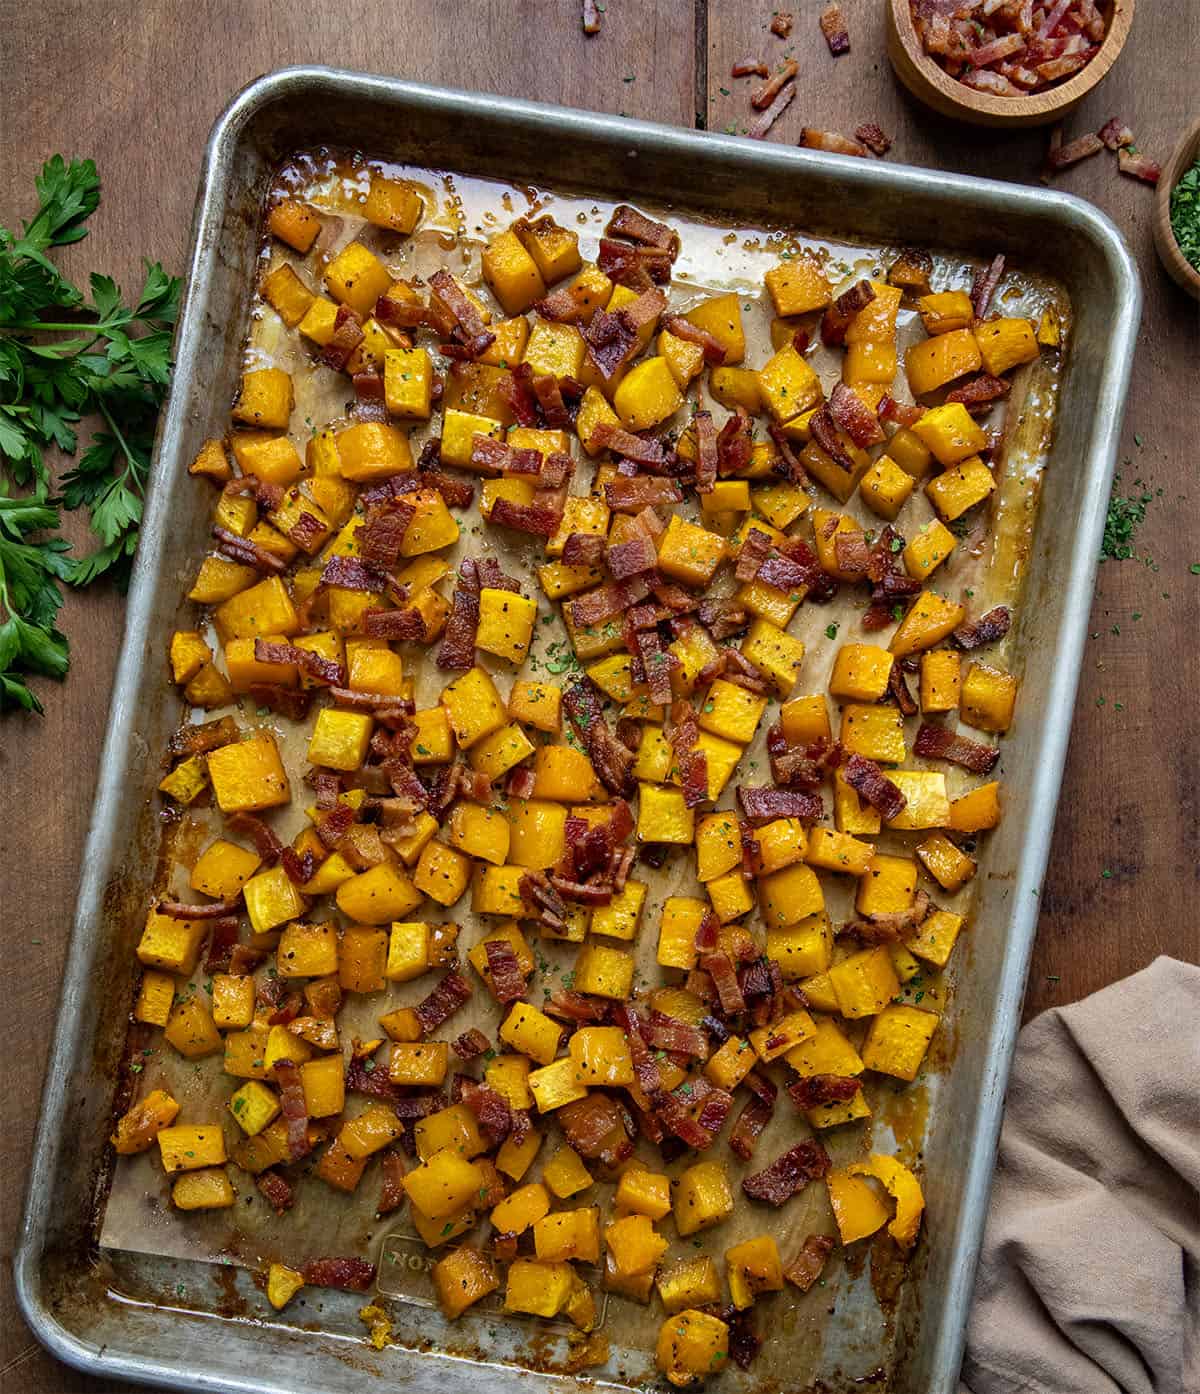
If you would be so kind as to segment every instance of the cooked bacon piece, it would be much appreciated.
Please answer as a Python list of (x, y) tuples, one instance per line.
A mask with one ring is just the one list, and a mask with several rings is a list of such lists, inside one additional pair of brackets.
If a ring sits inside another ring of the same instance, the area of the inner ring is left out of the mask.
[(845, 55), (850, 49), (850, 39), (841, 9), (836, 0), (824, 9), (819, 20), (820, 27), (831, 53), (835, 57)]
[(465, 671), (473, 666), (475, 659), (475, 645), (480, 613), (480, 587), (475, 561), (466, 557), (459, 568), (458, 579), (453, 595), (452, 610), (436, 660), (438, 668), (444, 671)]
[(489, 522), (531, 535), (548, 539), (555, 533), (562, 519), (563, 509), (561, 505), (557, 508), (536, 503), (524, 504), (505, 498), (499, 498), (493, 506)]
[(314, 824), (317, 833), (324, 845), (331, 849), (337, 846), (355, 819), (354, 809), (342, 803), (333, 809), (320, 815)]
[(490, 986), (498, 1001), (505, 1004), (516, 1000), (524, 995), (526, 988), (525, 980), (512, 945), (506, 940), (494, 939), (485, 941), (485, 948)]
[(696, 930), (694, 942), (697, 952), (702, 956), (706, 955), (716, 949), (719, 937), (720, 922), (714, 911), (710, 909), (705, 911)]
[(284, 846), (271, 828), (256, 815), (246, 812), (237, 812), (230, 815), (226, 821), (231, 832), (252, 840), (263, 864), (268, 867), (274, 866), (279, 860)]
[(701, 601), (699, 612), (701, 622), (708, 630), (712, 639), (719, 643), (744, 630), (749, 624), (749, 614), (732, 599), (712, 600)]
[(1120, 173), (1139, 180), (1153, 186), (1157, 185), (1161, 174), (1161, 164), (1123, 147), (1118, 150), (1118, 164)]
[(561, 429), (570, 425), (570, 417), (566, 408), (557, 378), (550, 374), (540, 374), (532, 378), (532, 386), (539, 403), (547, 426), (552, 429)]
[(868, 153), (867, 148), (857, 141), (836, 132), (809, 127), (804, 127), (798, 144), (805, 147), (826, 152), (865, 158)]
[(384, 381), (382, 376), (375, 368), (352, 375), (352, 381), (356, 398), (356, 402), (352, 414), (358, 422), (385, 422), (388, 417), (384, 388)]
[(976, 318), (981, 319), (985, 316), (990, 306), (992, 298), (1003, 276), (1005, 268), (1005, 258), (1003, 254), (997, 254), (986, 269), (981, 269), (974, 278), (971, 294), (972, 305)]
[(923, 415), (923, 409), (917, 405), (900, 403), (888, 393), (881, 399), (878, 411), (878, 415), (881, 420), (891, 421), (900, 426), (910, 426)]
[(665, 651), (658, 633), (654, 628), (636, 632), (636, 650), (648, 688), (651, 701), (661, 705), (669, 705), (672, 699), (671, 678), (674, 662), (671, 655)]
[(755, 1330), (752, 1309), (739, 1310), (732, 1308), (722, 1310), (722, 1319), (726, 1319), (729, 1327), (728, 1347), (730, 1358), (739, 1369), (745, 1370), (750, 1367), (762, 1346), (762, 1338), (758, 1336)]
[(830, 1236), (814, 1234), (805, 1239), (799, 1251), (783, 1270), (784, 1278), (804, 1292), (809, 1291), (816, 1282), (824, 1268), (835, 1242)]
[(770, 31), (777, 36), (785, 39), (790, 36), (794, 20), (793, 12), (787, 11), (775, 11), (770, 26)]
[(259, 966), (266, 956), (265, 952), (253, 948), (246, 944), (238, 943), (233, 945), (226, 971), (235, 976), (248, 976)]
[(838, 423), (835, 419), (830, 403), (825, 403), (810, 417), (809, 422), (812, 438), (831, 458), (836, 464), (849, 473), (855, 468), (854, 461), (847, 452), (838, 433)]
[(625, 1132), (624, 1114), (615, 1099), (594, 1091), (586, 1097), (564, 1106), (556, 1115), (570, 1146), (585, 1159), (600, 1159), (608, 1150), (616, 1131)]
[(1135, 137), (1131, 129), (1117, 118), (1113, 117), (1102, 127), (1098, 134), (1105, 146), (1112, 151), (1119, 151), (1122, 147), (1131, 146), (1135, 143)]
[(228, 972), (234, 951), (238, 946), (239, 922), (236, 916), (227, 916), (216, 920), (212, 925), (204, 965), (205, 973)]
[(345, 674), (341, 665), (311, 650), (302, 648), (286, 643), (281, 643), (255, 638), (254, 655), (257, 662), (269, 664), (293, 664), (304, 670), (305, 674), (316, 681), (337, 685), (344, 684)]
[(970, 409), (977, 406), (986, 407), (1008, 394), (1011, 388), (1009, 380), (985, 373), (981, 373), (947, 394), (945, 401), (962, 403)]
[(824, 344), (831, 347), (842, 344), (847, 330), (855, 315), (875, 298), (875, 292), (869, 280), (861, 279), (835, 298), (832, 305), (824, 312), (821, 323), (821, 337)]
[(406, 1168), (402, 1154), (394, 1148), (387, 1148), (380, 1154), (381, 1164), (381, 1192), (376, 1208), (378, 1214), (385, 1215), (393, 1213), (402, 1206), (406, 1198), (406, 1194), (403, 1184)]
[(595, 1023), (602, 1022), (608, 1017), (607, 1004), (603, 1001), (564, 988), (557, 990), (548, 997), (543, 1005), (543, 1010), (549, 1015), (578, 1023)]
[(609, 423), (600, 423), (593, 434), (596, 443), (626, 458), (648, 467), (661, 466), (666, 461), (661, 441), (636, 435), (618, 426), (614, 426)]
[(700, 1128), (710, 1135), (710, 1139), (715, 1139), (722, 1129), (732, 1109), (733, 1097), (731, 1093), (720, 1088), (710, 1087), (705, 1094), (696, 1120)]
[(964, 736), (953, 733), (946, 727), (929, 723), (922, 723), (913, 747), (914, 753), (924, 758), (941, 759), (958, 765), (976, 774), (989, 773), (999, 759), (1000, 752), (998, 748), (976, 742)]
[(465, 1004), (472, 994), (470, 983), (455, 969), (447, 973), (433, 990), (414, 1009), (424, 1035), (429, 1036)]
[(716, 483), (718, 468), (718, 455), (717, 434), (712, 415), (709, 411), (696, 411), (693, 417), (693, 423), (696, 435), (697, 447), (697, 457), (695, 479), (695, 487), (698, 493), (703, 494), (711, 493)]
[(293, 543), (307, 554), (311, 555), (318, 549), (327, 533), (326, 525), (309, 512), (301, 511), (295, 523), (288, 528), (286, 534)]
[(720, 365), (725, 361), (726, 350), (713, 335), (681, 316), (670, 316), (664, 320), (663, 327), (674, 336), (692, 343), (702, 348), (705, 362), (711, 365)]
[(651, 1016), (649, 1045), (653, 1048), (679, 1053), (703, 1060), (708, 1056), (708, 1045), (704, 1032), (698, 1027), (657, 1012), (652, 1012)]
[(509, 1134), (512, 1127), (512, 1115), (509, 1105), (499, 1093), (462, 1075), (456, 1077), (456, 1083), (461, 1089), (461, 1101), (474, 1113), (490, 1143), (497, 1147)]
[(242, 893), (238, 892), (235, 896), (227, 900), (217, 900), (204, 904), (190, 904), (167, 900), (160, 901), (157, 906), (157, 912), (169, 918), (203, 920), (224, 918), (237, 909), (242, 902)]
[(688, 1148), (703, 1150), (710, 1146), (714, 1139), (712, 1134), (693, 1117), (688, 1107), (672, 1093), (661, 1091), (650, 1098), (652, 1109), (659, 1122)]
[(603, 585), (569, 602), (572, 623), (577, 628), (601, 624), (635, 605), (650, 593), (650, 587), (645, 578), (639, 575)]
[(798, 62), (794, 59), (788, 59), (778, 67), (774, 73), (751, 95), (751, 106), (760, 111), (770, 106), (787, 83), (794, 79), (798, 71)]
[(624, 238), (630, 241), (666, 252), (674, 259), (680, 248), (679, 235), (667, 224), (653, 220), (628, 204), (620, 204), (615, 208), (605, 229), (607, 236)]
[(368, 1292), (375, 1280), (376, 1265), (360, 1258), (333, 1257), (309, 1260), (302, 1269), (305, 1285), (334, 1288), (358, 1292)]
[(954, 630), (951, 636), (952, 642), (959, 648), (965, 651), (970, 651), (1004, 637), (1009, 631), (1011, 624), (1011, 613), (1007, 606), (999, 605), (990, 610), (976, 620), (965, 623)]
[(1088, 133), (1047, 152), (1046, 162), (1051, 171), (1059, 171), (1098, 153), (1105, 148), (1103, 142), (1094, 133)]
[(358, 316), (348, 306), (342, 305), (337, 310), (334, 333), (322, 350), (320, 356), (325, 365), (336, 371), (343, 371), (350, 357), (363, 341), (364, 333)]
[(854, 1097), (860, 1086), (858, 1078), (831, 1074), (818, 1074), (795, 1080), (787, 1086), (787, 1091), (797, 1108), (804, 1111), (829, 1103), (846, 1101)]
[(773, 1115), (773, 1107), (758, 1097), (752, 1097), (744, 1106), (735, 1121), (729, 1139), (729, 1146), (734, 1153), (744, 1161), (749, 1160), (757, 1144), (758, 1139)]
[(1012, 58), (1026, 50), (1027, 46), (1026, 40), (1019, 32), (1000, 36), (971, 50), (966, 61), (971, 68), (981, 69), (991, 67), (1005, 59)]
[[(379, 571), (395, 567), (399, 561), (405, 533), (415, 514), (413, 505), (399, 501), (389, 507), (369, 509), (365, 520), (355, 537), (364, 567)], [(347, 557), (330, 558), (322, 575), (324, 583), (341, 585), (346, 583), (328, 579), (329, 568), (334, 560), (347, 561), (354, 559)]]
[(683, 493), (676, 479), (652, 476), (631, 477), (619, 476), (605, 484), (605, 500), (614, 512), (636, 514), (648, 507), (665, 506), (669, 508), (683, 502)]
[(598, 566), (604, 556), (607, 544), (606, 540), (602, 535), (585, 533), (571, 533), (565, 541), (561, 560), (567, 566)]
[(702, 957), (701, 966), (711, 977), (724, 1015), (730, 1016), (745, 1010), (746, 1004), (733, 963), (727, 954), (719, 950)]
[(605, 556), (607, 566), (612, 576), (618, 581), (653, 570), (657, 563), (657, 552), (653, 541), (646, 533), (626, 541), (608, 547)]
[(817, 790), (844, 759), (844, 752), (840, 742), (830, 742), (823, 738), (805, 747), (789, 745), (784, 736), (779, 722), (770, 725), (767, 735), (767, 747), (773, 779), (777, 786), (812, 791)]
[(168, 754), (175, 757), (205, 754), (213, 750), (240, 740), (242, 732), (235, 719), (229, 715), (211, 721), (195, 724), (186, 722), (173, 733), (168, 743)]
[(525, 907), (530, 910), (530, 916), (553, 930), (560, 931), (565, 927), (567, 908), (560, 894), (551, 884), (545, 873), (540, 871), (531, 871), (520, 879), (519, 892)]
[(761, 1172), (743, 1178), (742, 1185), (744, 1192), (751, 1198), (779, 1207), (805, 1187), (811, 1181), (823, 1178), (830, 1170), (831, 1160), (819, 1142), (805, 1140), (783, 1154)]
[(845, 923), (838, 931), (839, 935), (852, 935), (868, 944), (894, 942), (903, 936), (910, 935), (925, 919), (930, 909), (930, 901), (926, 892), (918, 890), (910, 907), (903, 911), (880, 913)]
[(611, 314), (605, 310), (597, 310), (582, 332), (586, 343), (588, 356), (605, 381), (609, 381), (633, 352), (638, 341), (636, 333), (620, 314)]
[[(696, 714), (686, 701), (672, 705), (670, 725), (667, 734), (679, 768), (686, 807), (694, 807), (708, 798), (708, 776), (707, 757), (703, 750), (697, 749), (699, 730)], [(664, 696), (670, 702), (669, 680), (665, 685)], [(651, 689), (652, 700), (659, 700)]]
[(893, 662), (888, 679), (888, 692), (902, 714), (906, 717), (917, 715), (918, 706), (909, 689), (904, 671), (899, 662)]
[(891, 149), (892, 140), (877, 123), (867, 122), (859, 125), (854, 132), (855, 139), (881, 158)]
[(887, 777), (875, 762), (856, 753), (849, 756), (842, 767), (845, 780), (861, 797), (879, 812), (885, 821), (890, 821), (902, 812), (908, 801), (899, 788)]
[(769, 67), (764, 61), (752, 57), (748, 57), (733, 63), (730, 74), (734, 78), (741, 78), (751, 76), (759, 76), (765, 78), (769, 75)]
[(634, 792), (636, 782), (632, 773), (632, 758), (628, 750), (616, 739), (602, 711), (598, 689), (588, 680), (572, 683), (563, 694), (563, 704), (580, 740), (584, 745), (597, 776), (610, 792), (628, 797)]
[(588, 35), (595, 35), (600, 33), (601, 27), (601, 13), (596, 0), (582, 0), (582, 25), (584, 33)]
[(273, 574), (280, 574), (287, 570), (287, 563), (248, 538), (242, 538), (218, 525), (213, 525), (212, 532), (217, 539), (217, 551), (237, 562), (263, 572)]
[(656, 285), (664, 285), (670, 282), (673, 256), (666, 251), (650, 246), (641, 246), (603, 236), (599, 244), (596, 262), (598, 268), (613, 281), (633, 290), (646, 291)]
[[(365, 633), (370, 637), (394, 640), (418, 642), (424, 640), (427, 632), (425, 619), (422, 613), (413, 607), (393, 610), (370, 609), (366, 613), (364, 619)], [(474, 645), (472, 641), (472, 663)], [(470, 663), (463, 666), (469, 667)]]
[(277, 684), (251, 684), (248, 689), (248, 694), (259, 707), (269, 709), (293, 721), (299, 721), (306, 717), (311, 706), (314, 694), (310, 689), (287, 688)]
[(282, 1174), (273, 1169), (267, 1169), (256, 1176), (255, 1183), (264, 1198), (272, 1208), (277, 1216), (283, 1215), (294, 1204), (294, 1194), (292, 1186)]
[(309, 1152), (307, 1105), (299, 1068), (292, 1060), (278, 1060), (273, 1067), (274, 1078), (279, 1087), (282, 1112), (286, 1124), (288, 1155), (293, 1160), (298, 1160)]
[(757, 115), (745, 133), (750, 138), (760, 140), (765, 139), (779, 118), (794, 100), (797, 90), (794, 80), (789, 80), (768, 107)]
[(829, 410), (835, 422), (858, 447), (864, 448), (883, 442), (885, 436), (876, 416), (857, 393), (843, 382), (838, 382), (834, 387), (829, 400)]
[(431, 291), (455, 322), (454, 334), (467, 350), (471, 357), (477, 357), (495, 342), (495, 334), (488, 330), (475, 306), (451, 275), (441, 268), (428, 278)]
[(391, 1082), (387, 1072), (372, 1059), (352, 1058), (346, 1068), (345, 1091), (383, 1100), (394, 1105), (403, 1097), (399, 1087)]
[(820, 796), (809, 792), (775, 788), (771, 786), (756, 786), (739, 785), (737, 791), (738, 799), (746, 818), (753, 827), (759, 827), (780, 817), (794, 817), (809, 821), (818, 821), (824, 814), (824, 806)]

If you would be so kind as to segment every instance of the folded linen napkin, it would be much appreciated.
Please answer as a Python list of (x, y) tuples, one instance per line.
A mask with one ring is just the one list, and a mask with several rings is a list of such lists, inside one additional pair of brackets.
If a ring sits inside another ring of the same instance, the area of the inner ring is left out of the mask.
[(1077, 1003), (1045, 1012), (1022, 1029), (1008, 1093), (995, 1181), (977, 1281), (960, 1394), (1198, 1394), (1200, 1390), (1200, 967), (1161, 956), (1144, 970)]

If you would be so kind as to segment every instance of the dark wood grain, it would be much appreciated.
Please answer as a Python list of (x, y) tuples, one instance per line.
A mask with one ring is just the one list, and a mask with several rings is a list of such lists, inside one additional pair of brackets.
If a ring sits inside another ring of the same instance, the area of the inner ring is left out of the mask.
[[(748, 122), (748, 84), (727, 77), (732, 61), (754, 51), (778, 61), (791, 48), (800, 62), (800, 93), (775, 135), (793, 141), (804, 123), (846, 130), (873, 118), (896, 138), (892, 159), (1015, 180), (1037, 179), (1045, 133), (978, 134), (924, 111), (896, 85), (884, 55), (882, 5), (847, 2), (853, 50), (836, 64), (828, 55), (809, 8), (786, 44), (768, 33), (771, 5), (609, 0), (602, 36), (585, 40), (573, 0), (468, 0), (455, 6), (349, 0), (324, 8), (261, 0), (123, 5), (0, 1), (4, 89), (0, 108), (0, 222), (27, 214), (33, 171), (54, 150), (96, 159), (105, 196), (92, 237), (67, 258), (76, 273), (99, 265), (132, 283), (143, 252), (182, 265), (203, 144), (213, 119), (235, 91), (259, 73), (293, 62), (322, 62), (689, 124), (699, 108), (712, 129)], [(1060, 187), (1093, 200), (1114, 218), (1135, 251), (1145, 276), (1146, 308), (1124, 441), (1126, 486), (1139, 477), (1161, 493), (1149, 506), (1138, 549), (1155, 564), (1110, 563), (1101, 568), (1093, 624), (1026, 1009), (1074, 999), (1142, 966), (1158, 953), (1198, 957), (1192, 906), (1200, 857), (1196, 792), (1198, 653), (1193, 615), (1200, 582), (1187, 568), (1200, 557), (1194, 474), (1197, 409), (1192, 389), (1200, 362), (1200, 317), (1160, 271), (1151, 244), (1152, 195), (1118, 176), (1107, 155), (1064, 175)], [(70, 682), (44, 688), (47, 717), (0, 723), (0, 774), (8, 799), (0, 830), (0, 894), (11, 991), (0, 1025), (8, 1088), (0, 1214), (0, 1385), (34, 1394), (125, 1394), (132, 1386), (78, 1376), (41, 1354), (13, 1309), (9, 1263), (64, 954), (122, 617), (119, 598), (100, 592), (70, 599), (63, 618), (74, 652)], [(1175, 48), (1181, 26), (1157, 17), (1138, 24), (1115, 71), (1072, 120), (1071, 131), (1094, 129), (1116, 112), (1134, 127), (1145, 150), (1165, 155), (1197, 94), (1194, 75)], [(1187, 0), (1162, 0), (1162, 9), (1186, 17)]]

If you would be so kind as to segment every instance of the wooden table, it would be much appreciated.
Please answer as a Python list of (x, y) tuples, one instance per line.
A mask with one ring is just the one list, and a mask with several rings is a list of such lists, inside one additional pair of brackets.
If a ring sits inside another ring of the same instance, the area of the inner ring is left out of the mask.
[[(889, 159), (1018, 181), (1037, 180), (1046, 132), (999, 134), (959, 128), (917, 106), (893, 79), (884, 51), (882, 3), (845, 0), (853, 51), (836, 62), (829, 57), (809, 6), (786, 43), (768, 32), (772, 0), (609, 0), (600, 37), (584, 38), (576, 0), (466, 0), (440, 8), (414, 0), (340, 0), (336, 6), (297, 6), (276, 0), (202, 0), (134, 6), (49, 0), (36, 7), (0, 0), (6, 76), (0, 136), (0, 220), (10, 226), (30, 212), (33, 173), (52, 152), (94, 157), (103, 180), (103, 202), (88, 240), (64, 259), (78, 275), (98, 266), (132, 284), (143, 252), (176, 269), (184, 263), (201, 154), (211, 123), (235, 91), (256, 75), (291, 63), (320, 62), (719, 130), (746, 126), (750, 83), (729, 77), (731, 64), (749, 52), (775, 63), (792, 51), (800, 63), (799, 94), (772, 136), (792, 143), (805, 123), (844, 131), (873, 118), (895, 139)], [(1123, 230), (1143, 270), (1147, 302), (1122, 446), (1123, 490), (1155, 494), (1137, 541), (1139, 559), (1102, 566), (1026, 1010), (1073, 1000), (1142, 967), (1159, 953), (1197, 958), (1194, 911), (1200, 855), (1196, 757), (1200, 676), (1194, 618), (1200, 581), (1188, 568), (1200, 559), (1195, 473), (1200, 315), (1162, 274), (1152, 249), (1152, 191), (1120, 177), (1107, 154), (1060, 176), (1059, 187), (1097, 203)], [(102, 590), (69, 599), (61, 624), (72, 640), (72, 673), (66, 685), (41, 684), (47, 716), (0, 723), (0, 763), (8, 805), (0, 830), (0, 888), (9, 992), (0, 1038), (10, 1084), (3, 1144), (2, 1244), (10, 1254), (59, 985), (123, 613), (120, 596)], [(1145, 14), (1113, 72), (1070, 121), (1068, 139), (1118, 114), (1133, 127), (1144, 150), (1163, 157), (1197, 105), (1197, 87), (1166, 16)], [(14, 1311), (8, 1260), (0, 1274), (0, 1381), (31, 1394), (127, 1389), (76, 1374), (43, 1355)], [(1169, 10), (1183, 20), (1186, 0), (1173, 0)]]

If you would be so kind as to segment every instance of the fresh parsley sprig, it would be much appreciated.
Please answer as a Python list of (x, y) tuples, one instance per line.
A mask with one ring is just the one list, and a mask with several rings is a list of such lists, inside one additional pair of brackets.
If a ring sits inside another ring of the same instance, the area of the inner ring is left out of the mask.
[[(62, 600), (59, 582), (83, 586), (106, 574), (123, 586), (136, 548), (155, 425), (169, 379), (171, 334), (178, 310), (180, 281), (148, 261), (137, 298), (129, 305), (112, 277), (92, 274), (87, 294), (63, 275), (47, 253), (85, 238), (87, 221), (99, 204), (100, 183), (91, 160), (68, 162), (56, 154), (35, 181), (40, 207), (19, 235), (0, 226), (0, 705), (42, 710), (24, 677), (34, 672), (62, 678), (68, 667), (67, 641), (53, 625)], [(85, 557), (68, 557), (69, 544), (58, 535), (60, 508), (86, 508), (98, 546)], [(100, 422), (75, 466), (63, 477), (61, 497), (54, 497), (45, 452), (53, 447), (74, 455), (79, 446), (80, 423), (94, 415)], [(10, 485), (31, 492), (12, 498)]]

